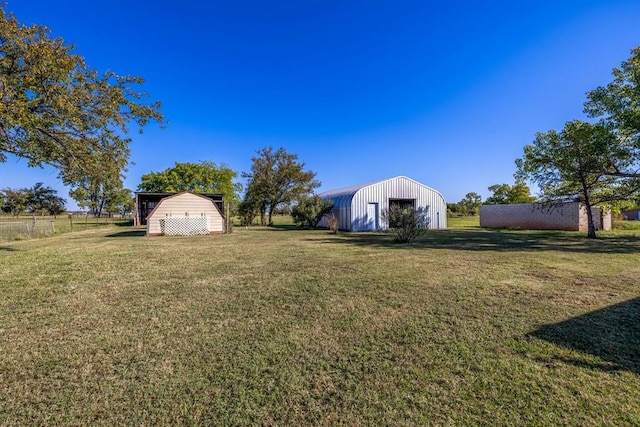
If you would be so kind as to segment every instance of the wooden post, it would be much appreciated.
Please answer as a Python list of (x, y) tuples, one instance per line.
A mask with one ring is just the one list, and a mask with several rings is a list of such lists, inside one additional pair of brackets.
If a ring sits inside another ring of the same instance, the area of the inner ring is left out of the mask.
[(226, 206), (227, 209), (225, 210), (227, 211), (226, 214), (226, 234), (229, 234), (229, 223), (230, 219), (229, 215), (230, 209), (229, 203), (227, 203)]

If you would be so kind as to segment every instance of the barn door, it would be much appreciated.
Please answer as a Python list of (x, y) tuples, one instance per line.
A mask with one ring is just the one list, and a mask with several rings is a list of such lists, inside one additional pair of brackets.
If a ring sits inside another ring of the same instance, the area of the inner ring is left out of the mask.
[(379, 229), (379, 212), (378, 203), (368, 203), (367, 210), (367, 214), (366, 231), (375, 231)]

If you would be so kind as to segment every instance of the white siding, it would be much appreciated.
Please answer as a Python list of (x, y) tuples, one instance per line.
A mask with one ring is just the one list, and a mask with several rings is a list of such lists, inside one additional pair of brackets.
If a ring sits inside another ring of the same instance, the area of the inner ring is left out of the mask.
[(223, 218), (213, 201), (205, 197), (186, 192), (163, 198), (149, 216), (147, 222), (147, 235), (157, 235), (162, 233), (160, 220), (169, 217), (182, 217), (187, 216), (191, 217), (204, 216), (208, 216), (210, 222), (209, 227), (212, 233), (222, 233), (224, 229), (224, 223)]
[[(443, 196), (435, 190), (409, 178), (401, 176), (372, 183), (335, 190), (319, 194), (322, 198), (332, 200), (334, 204), (334, 213), (338, 216), (340, 229), (351, 231), (363, 231), (368, 230), (371, 219), (368, 213), (370, 203), (378, 203), (378, 216), (389, 207), (389, 199), (410, 199), (415, 200), (415, 207), (429, 207), (430, 228), (446, 228), (446, 203)], [(389, 226), (379, 217), (377, 222), (381, 230)], [(320, 223), (326, 227), (326, 219)]]

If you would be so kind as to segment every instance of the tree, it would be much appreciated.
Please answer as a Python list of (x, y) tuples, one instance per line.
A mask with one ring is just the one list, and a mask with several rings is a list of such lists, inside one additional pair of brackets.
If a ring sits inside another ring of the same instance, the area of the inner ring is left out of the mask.
[(512, 186), (508, 184), (496, 184), (489, 187), (488, 188), (493, 194), (486, 199), (484, 203), (487, 204), (508, 204), (527, 203), (531, 203), (536, 201), (535, 197), (531, 196), (529, 187), (522, 182), (518, 182)]
[(135, 86), (144, 83), (141, 77), (121, 76), (111, 72), (101, 74), (87, 66), (81, 56), (72, 52), (73, 47), (68, 45), (60, 38), (51, 38), (49, 29), (39, 25), (26, 26), (19, 23), (12, 14), (7, 15), (4, 4), (0, 4), (0, 162), (7, 161), (6, 153), (27, 159), (29, 166), (41, 166), (46, 163), (58, 168), (65, 184), (78, 180), (78, 173), (91, 177), (104, 169), (123, 170), (128, 161), (130, 139), (125, 137), (132, 122), (141, 128), (152, 120), (163, 123), (158, 102), (146, 104), (139, 102), (148, 95), (135, 90)]
[(134, 211), (135, 207), (135, 198), (131, 190), (123, 188), (115, 195), (112, 206), (116, 210), (113, 212), (118, 212), (122, 215), (126, 215), (130, 214)]
[(117, 214), (125, 215), (131, 213), (135, 207), (135, 199), (131, 190), (126, 188), (121, 187), (113, 190), (109, 193), (104, 206), (104, 211), (110, 215), (118, 213)]
[(151, 172), (142, 176), (137, 190), (151, 192), (172, 192), (189, 191), (199, 193), (213, 193), (222, 194), (225, 200), (230, 202), (238, 199), (242, 188), (241, 184), (232, 182), (238, 174), (223, 163), (219, 167), (213, 161), (201, 161), (197, 163), (182, 163), (176, 162), (174, 166), (159, 172)]
[(459, 202), (456, 211), (463, 215), (469, 215), (473, 216), (478, 215), (480, 206), (482, 203), (482, 199), (480, 195), (474, 192), (471, 192), (466, 194), (464, 198)]
[(57, 195), (57, 191), (49, 187), (45, 187), (42, 182), (37, 182), (31, 189), (27, 189), (26, 193), (28, 197), (27, 204), (27, 210), (31, 213), (36, 213), (54, 215), (58, 215), (64, 212), (66, 201)]
[(319, 182), (315, 180), (315, 171), (304, 171), (305, 164), (297, 161), (298, 156), (287, 152), (284, 148), (280, 148), (275, 152), (271, 146), (257, 151), (257, 157), (252, 157), (252, 167), (250, 173), (243, 173), (242, 176), (248, 179), (247, 189), (244, 201), (252, 205), (252, 209), (260, 213), (262, 224), (272, 224), (272, 217), (275, 208), (282, 204), (289, 204), (295, 200), (302, 198), (312, 193), (314, 189), (320, 186)]
[(428, 213), (429, 207), (421, 207), (416, 209), (412, 207), (407, 207), (397, 204), (391, 204), (388, 209), (383, 210), (381, 216), (388, 225), (394, 236), (394, 240), (401, 243), (408, 243), (425, 234), (429, 227), (430, 223), (430, 219)]
[(524, 156), (516, 161), (519, 177), (531, 179), (540, 186), (544, 202), (553, 203), (567, 201), (579, 201), (585, 205), (588, 219), (588, 238), (596, 238), (592, 207), (626, 199), (638, 191), (640, 187), (638, 180), (629, 179), (625, 176), (620, 176), (619, 171), (627, 170), (634, 162), (635, 152), (626, 144), (621, 142), (614, 131), (601, 124), (592, 124), (576, 120), (566, 124), (562, 131), (551, 130), (546, 133), (538, 133), (533, 144), (524, 147)]
[(447, 203), (447, 215), (450, 217), (461, 215), (463, 215), (464, 214), (460, 211), (460, 207), (459, 203)]
[(2, 191), (2, 195), (4, 200), (3, 207), (3, 211), (12, 215), (17, 216), (26, 211), (27, 209), (29, 198), (29, 189), (16, 189), (6, 188)]
[(333, 207), (333, 202), (326, 200), (324, 200), (317, 195), (313, 195), (313, 196), (300, 199), (293, 208), (291, 213), (295, 224), (297, 224), (308, 229), (315, 228), (323, 217), (324, 216), (332, 211)]
[(133, 199), (131, 190), (124, 188), (119, 176), (96, 178), (86, 177), (82, 180), (76, 183), (74, 187), (69, 193), (71, 197), (75, 200), (80, 207), (89, 209), (90, 214), (94, 216), (100, 216), (103, 212), (110, 214), (121, 212), (122, 213), (132, 210), (131, 206)]
[(614, 206), (627, 200), (637, 198), (640, 191), (640, 46), (631, 50), (631, 57), (613, 70), (613, 80), (607, 85), (588, 92), (584, 110), (590, 117), (599, 119), (595, 124), (578, 121), (567, 122), (562, 132), (550, 131), (545, 134), (538, 134), (533, 145), (526, 146), (524, 158), (517, 160), (519, 177), (527, 177), (540, 184), (547, 200), (575, 199), (584, 202), (589, 220), (588, 237), (595, 237), (595, 229), (590, 207), (600, 205)]
[(627, 61), (622, 62), (621, 66), (613, 69), (613, 80), (606, 86), (597, 88), (587, 93), (587, 101), (585, 105), (585, 112), (591, 117), (599, 118), (602, 125), (613, 131), (620, 140), (620, 144), (624, 145), (629, 149), (635, 149), (635, 167), (633, 172), (626, 170), (610, 171), (624, 177), (624, 175), (636, 178), (640, 176), (638, 164), (640, 157), (638, 151), (640, 147), (640, 46), (631, 49), (631, 55)]
[(44, 186), (43, 182), (38, 182), (31, 188), (25, 188), (17, 189), (5, 188), (1, 193), (3, 201), (2, 210), (15, 216), (22, 214), (21, 213), (28, 212), (34, 214), (42, 214), (57, 215), (64, 212), (66, 201), (62, 198), (57, 196), (57, 191), (49, 187)]
[(242, 201), (240, 201), (237, 207), (237, 212), (240, 218), (241, 224), (247, 226), (252, 225), (254, 220), (259, 213), (259, 206), (253, 201), (246, 196)]

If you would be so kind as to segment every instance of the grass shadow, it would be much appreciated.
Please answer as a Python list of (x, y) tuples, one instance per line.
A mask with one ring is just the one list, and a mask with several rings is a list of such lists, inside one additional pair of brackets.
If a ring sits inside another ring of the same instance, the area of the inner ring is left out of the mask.
[(141, 229), (143, 230), (132, 230), (119, 232), (106, 235), (106, 237), (142, 237), (146, 236), (146, 229)]
[(290, 230), (288, 231), (304, 230), (304, 229), (295, 224), (274, 224), (272, 225), (267, 227), (267, 229), (276, 230)]
[(409, 244), (403, 244), (395, 242), (391, 234), (382, 232), (374, 233), (365, 232), (341, 233), (330, 238), (320, 239), (308, 238), (317, 242), (322, 242), (395, 249), (450, 249), (472, 251), (536, 251), (547, 250), (586, 253), (631, 253), (640, 251), (640, 238), (633, 235), (609, 235), (601, 236), (597, 239), (587, 239), (583, 233), (555, 231), (487, 230), (449, 229), (447, 230), (432, 230), (425, 236)]
[(598, 357), (608, 364), (587, 363), (582, 360), (563, 357), (554, 359), (573, 365), (606, 371), (619, 370), (625, 370), (640, 374), (640, 298), (636, 298), (558, 323), (543, 326), (528, 335), (560, 346)]

